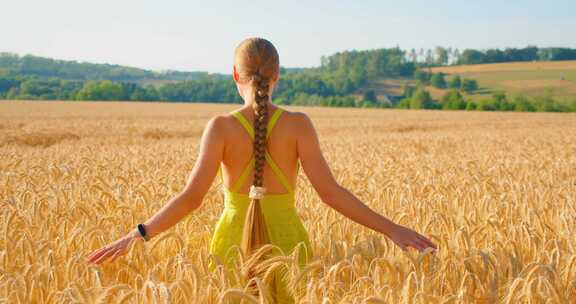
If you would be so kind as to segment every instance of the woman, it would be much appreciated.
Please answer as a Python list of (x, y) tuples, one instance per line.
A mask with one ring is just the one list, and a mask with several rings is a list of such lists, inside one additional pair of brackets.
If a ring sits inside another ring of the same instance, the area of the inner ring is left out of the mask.
[(271, 94), (279, 79), (279, 59), (275, 47), (267, 40), (260, 38), (249, 38), (240, 43), (235, 52), (233, 75), (238, 90), (244, 101), (243, 107), (228, 114), (212, 117), (205, 128), (201, 139), (199, 156), (183, 191), (173, 198), (160, 210), (140, 226), (116, 241), (94, 252), (88, 257), (89, 261), (98, 264), (125, 254), (132, 241), (140, 238), (149, 239), (171, 227), (200, 205), (223, 163), (225, 208), (216, 228), (210, 247), (210, 252), (230, 264), (233, 260), (225, 258), (231, 247), (239, 246), (248, 255), (264, 244), (270, 243), (289, 253), (299, 243), (304, 243), (308, 256), (311, 252), (308, 236), (294, 208), (294, 188), (300, 161), (307, 176), (323, 202), (347, 217), (388, 237), (403, 250), (412, 247), (419, 250), (436, 246), (427, 238), (408, 228), (394, 223), (370, 209), (347, 190), (339, 185), (333, 176), (322, 154), (316, 132), (310, 119), (305, 113), (287, 111), (271, 103)]

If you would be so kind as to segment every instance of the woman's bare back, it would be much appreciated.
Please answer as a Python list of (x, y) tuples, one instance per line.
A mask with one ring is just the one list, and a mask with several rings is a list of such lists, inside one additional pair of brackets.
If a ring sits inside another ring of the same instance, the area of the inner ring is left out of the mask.
[[(268, 139), (267, 148), (271, 156), (280, 169), (294, 188), (296, 181), (298, 172), (298, 159), (296, 130), (299, 129), (298, 120), (294, 117), (303, 114), (298, 112), (292, 112), (282, 109), (283, 111), (273, 128)], [(229, 189), (236, 182), (252, 156), (253, 148), (253, 144), (249, 134), (235, 117), (231, 114), (223, 115), (225, 122), (223, 124), (226, 129), (223, 133), (225, 137), (224, 141), (225, 145), (223, 158), (224, 180), (225, 187)], [(269, 165), (264, 166), (264, 186), (269, 194), (278, 194), (288, 192), (275, 175)], [(254, 117), (252, 108), (245, 106), (238, 110), (248, 121), (252, 126)], [(250, 186), (253, 180), (253, 176), (251, 173), (237, 191), (243, 193), (248, 193)], [(277, 106), (270, 105), (269, 108), (270, 117), (278, 110)]]

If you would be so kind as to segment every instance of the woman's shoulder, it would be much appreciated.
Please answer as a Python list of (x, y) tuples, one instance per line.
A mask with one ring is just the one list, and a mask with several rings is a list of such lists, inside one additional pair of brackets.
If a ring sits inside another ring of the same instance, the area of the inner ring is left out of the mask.
[(303, 120), (309, 119), (308, 115), (306, 113), (298, 111), (291, 111), (285, 108), (279, 107), (277, 108), (281, 108), (284, 113), (284, 114), (287, 118), (296, 122), (300, 122)]
[(298, 132), (308, 127), (312, 123), (309, 117), (306, 113), (298, 111), (291, 111), (284, 108), (281, 108), (283, 112), (282, 116), (283, 120), (278, 123), (281, 123), (288, 128), (293, 131)]
[[(292, 130), (298, 131), (300, 129), (309, 127), (311, 125), (311, 121), (308, 115), (303, 112), (290, 110), (279, 106), (275, 106), (273, 112), (277, 110), (282, 111), (281, 116), (279, 118), (278, 124), (284, 125), (286, 127)], [(237, 128), (237, 119), (238, 112), (248, 119), (250, 115), (249, 111), (251, 110), (250, 107), (245, 106), (240, 108), (235, 109), (228, 112), (219, 114), (212, 117), (212, 120), (214, 120), (219, 124), (221, 128)]]
[(312, 124), (312, 122), (309, 116), (305, 112), (284, 110), (286, 113), (287, 120), (295, 127), (298, 128), (306, 128)]

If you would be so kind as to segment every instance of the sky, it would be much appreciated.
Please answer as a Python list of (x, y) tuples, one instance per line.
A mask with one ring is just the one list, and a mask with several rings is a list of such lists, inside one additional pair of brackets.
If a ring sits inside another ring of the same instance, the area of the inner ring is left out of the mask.
[(49, 57), (59, 59), (126, 65), (155, 70), (204, 71), (229, 74), (232, 68), (234, 47), (244, 38), (258, 36), (268, 39), (277, 47), (282, 67), (308, 67), (320, 65), (320, 58), (340, 51), (384, 48), (398, 46), (403, 49), (443, 47), (484, 49), (489, 48), (524, 47), (528, 45), (576, 47), (576, 0), (523, 1), (515, 0), (487, 0), (477, 1), (463, 0), (335, 1), (261, 1), (129, 0), (100, 0), (96, 1), (74, 0), (3, 0), (0, 21), (0, 51)]

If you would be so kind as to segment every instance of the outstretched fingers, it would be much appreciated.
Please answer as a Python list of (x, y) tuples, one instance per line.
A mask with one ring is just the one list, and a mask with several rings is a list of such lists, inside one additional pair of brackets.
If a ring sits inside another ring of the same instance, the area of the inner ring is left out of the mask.
[(436, 250), (436, 245), (422, 236), (416, 236), (407, 242), (404, 246), (406, 246), (402, 249), (405, 250), (404, 248), (411, 247), (419, 251), (423, 251), (427, 248), (433, 248), (433, 250)]
[(414, 238), (416, 239), (411, 240), (410, 246), (414, 248), (419, 251), (421, 251), (425, 249), (426, 247), (424, 243), (420, 240), (418, 238)]
[(109, 247), (107, 246), (105, 246), (95, 251), (88, 256), (87, 259), (90, 262), (92, 262), (97, 259), (107, 251), (109, 250)]
[(120, 256), (125, 254), (125, 251), (123, 250), (117, 250), (111, 257), (109, 261), (109, 262), (113, 262), (114, 260)]
[(93, 263), (97, 264), (101, 264), (103, 262), (109, 257), (118, 251), (118, 249), (114, 249), (114, 248), (107, 251), (98, 258), (93, 261)]
[(427, 246), (425, 247), (431, 247), (435, 250), (437, 249), (437, 245), (435, 244), (427, 238), (421, 235), (417, 237)]

